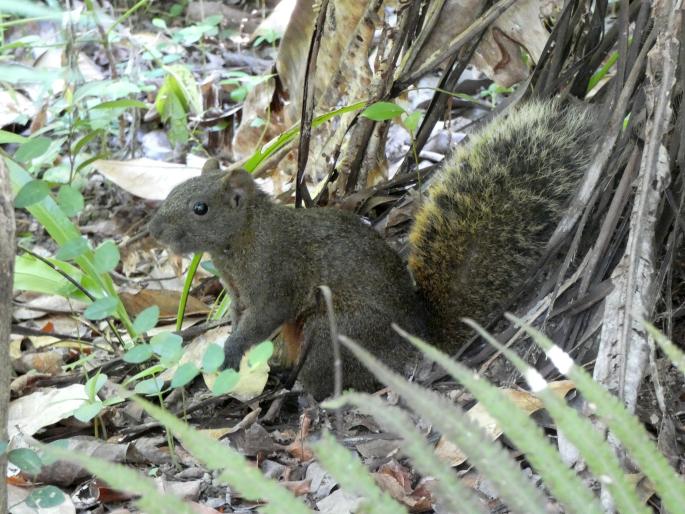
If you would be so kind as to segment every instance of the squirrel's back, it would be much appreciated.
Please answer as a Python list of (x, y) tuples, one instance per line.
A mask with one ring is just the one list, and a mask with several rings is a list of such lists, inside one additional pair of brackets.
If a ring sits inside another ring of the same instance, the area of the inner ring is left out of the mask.
[(537, 261), (589, 163), (596, 134), (593, 118), (585, 107), (561, 107), (555, 102), (530, 101), (514, 111), (505, 119), (497, 119), (471, 138), (470, 142), (445, 160), (439, 180), (430, 190), (430, 196), (417, 215), (410, 237), (411, 248), (409, 266), (428, 305), (434, 342), (446, 349), (462, 343), (468, 333), (460, 318), (469, 317), (482, 322), (521, 285), (533, 264)]

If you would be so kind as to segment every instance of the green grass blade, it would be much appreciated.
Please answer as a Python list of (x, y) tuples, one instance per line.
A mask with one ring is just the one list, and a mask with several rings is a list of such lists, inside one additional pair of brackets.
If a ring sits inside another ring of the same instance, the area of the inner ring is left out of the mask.
[(668, 339), (664, 334), (651, 324), (645, 321), (641, 321), (650, 335), (670, 360), (677, 368), (681, 373), (685, 374), (685, 354)]
[(418, 338), (400, 330), (401, 334), (422, 352), (427, 358), (443, 367), (453, 378), (463, 384), (487, 410), (499, 424), (503, 431), (519, 450), (523, 451), (534, 468), (543, 478), (546, 485), (550, 491), (565, 508), (566, 512), (582, 514), (602, 514), (603, 510), (593, 493), (587, 488), (581, 480), (561, 459), (556, 447), (549, 443), (543, 431), (526, 413), (516, 406), (514, 402), (493, 385), (437, 349)]
[(244, 457), (240, 453), (212, 438), (194, 429), (168, 412), (139, 397), (133, 396), (132, 399), (138, 403), (148, 414), (160, 422), (180, 440), (186, 449), (211, 470), (221, 470), (220, 480), (229, 485), (247, 499), (254, 501), (264, 500), (269, 502), (260, 508), (262, 512), (273, 514), (281, 514), (285, 512), (292, 514), (310, 514), (310, 510), (288, 490), (274, 481), (267, 478)]
[(450, 512), (472, 514), (484, 514), (484, 509), (481, 502), (477, 499), (469, 488), (461, 484), (456, 475), (447, 465), (436, 456), (433, 449), (417, 431), (410, 417), (402, 409), (388, 405), (379, 398), (371, 395), (355, 393), (347, 393), (338, 399), (326, 402), (323, 406), (327, 408), (339, 408), (346, 404), (352, 404), (361, 411), (372, 416), (385, 428), (403, 438), (402, 451), (410, 457), (417, 470), (425, 476), (432, 476), (435, 480), (437, 491), (445, 506)]
[(115, 489), (141, 496), (134, 502), (140, 507), (141, 511), (151, 514), (167, 514), (171, 512), (181, 514), (193, 514), (194, 510), (179, 498), (167, 492), (159, 491), (153, 480), (126, 466), (61, 448), (55, 445), (45, 445), (41, 449), (48, 457), (76, 463), (102, 479)]
[(620, 400), (594, 381), (591, 375), (575, 364), (571, 358), (542, 333), (525, 324), (520, 320), (512, 316), (508, 316), (512, 321), (525, 330), (546, 353), (551, 362), (565, 375), (573, 381), (588, 403), (593, 405), (595, 411), (607, 425), (611, 431), (621, 442), (645, 475), (649, 478), (667, 511), (675, 513), (681, 511), (685, 505), (685, 482), (670, 465), (668, 461), (658, 449), (637, 417), (628, 412)]
[(202, 258), (202, 252), (194, 254), (188, 269), (185, 280), (183, 289), (179, 303), (178, 308), (176, 324), (176, 330), (181, 332), (188, 297), (192, 286), (192, 281)]
[(433, 391), (424, 389), (415, 384), (410, 383), (398, 374), (393, 372), (369, 353), (347, 337), (341, 336), (341, 342), (382, 382), (400, 394), (414, 411), (429, 421), (442, 432), (447, 439), (455, 443), (469, 457), (469, 461), (494, 484), (503, 500), (512, 511), (522, 514), (542, 514), (546, 512), (545, 506), (546, 502), (542, 495), (522, 473), (519, 466), (498, 441), (491, 441), (476, 424), (463, 414), (455, 405)]
[(591, 472), (605, 485), (611, 494), (619, 512), (626, 514), (632, 513), (647, 514), (651, 512), (640, 500), (633, 484), (629, 482), (613, 450), (589, 420), (583, 417), (550, 389), (542, 376), (512, 351), (505, 347), (472, 320), (466, 320), (478, 333), (505, 355), (519, 371), (528, 383), (532, 390), (544, 403), (548, 413), (555, 421), (558, 428), (578, 450), (585, 460)]
[(387, 493), (380, 489), (364, 465), (344, 447), (338, 443), (332, 435), (326, 432), (322, 435), (321, 439), (311, 446), (313, 450), (322, 465), (340, 484), (346, 490), (356, 493), (364, 498), (364, 503), (360, 511), (378, 514), (398, 514), (407, 513), (406, 508), (397, 502)]

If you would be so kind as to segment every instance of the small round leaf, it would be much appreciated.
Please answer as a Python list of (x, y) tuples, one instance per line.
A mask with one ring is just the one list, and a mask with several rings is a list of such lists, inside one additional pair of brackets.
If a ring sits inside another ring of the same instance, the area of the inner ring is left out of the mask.
[(140, 312), (133, 322), (133, 327), (137, 333), (144, 333), (156, 326), (159, 318), (160, 311), (158, 305), (153, 305)]
[(147, 361), (153, 354), (152, 348), (147, 344), (140, 344), (135, 346), (126, 352), (122, 357), (124, 361), (129, 363), (138, 364)]
[(100, 401), (96, 401), (92, 403), (86, 403), (74, 411), (73, 416), (80, 421), (86, 423), (90, 421), (95, 417), (102, 411), (103, 407), (103, 403)]
[(214, 373), (220, 368), (224, 361), (224, 350), (222, 346), (215, 344), (210, 344), (207, 348), (203, 356), (202, 363), (202, 368), (205, 373)]
[(120, 258), (120, 253), (116, 244), (111, 240), (107, 240), (95, 249), (94, 254), (94, 261), (97, 271), (101, 273), (107, 273), (113, 271), (119, 262)]
[(97, 300), (89, 305), (84, 312), (85, 319), (94, 320), (101, 320), (114, 314), (119, 303), (117, 298), (108, 296)]
[(217, 396), (228, 393), (235, 388), (240, 378), (240, 376), (238, 372), (232, 369), (227, 369), (220, 373), (214, 383), (212, 389), (212, 393)]
[(139, 394), (146, 395), (155, 395), (159, 394), (162, 390), (164, 382), (161, 378), (157, 377), (157, 378), (148, 379), (140, 382), (135, 386), (135, 392)]
[(272, 341), (265, 341), (251, 348), (248, 354), (248, 363), (251, 368), (262, 363), (267, 362), (273, 353), (274, 347)]
[(58, 251), (55, 258), (62, 260), (71, 260), (80, 256), (90, 248), (86, 239), (80, 236), (79, 236), (64, 243)]
[(47, 485), (33, 490), (25, 500), (25, 502), (29, 507), (37, 509), (47, 509), (61, 505), (65, 500), (65, 495), (60, 489), (52, 485)]
[(60, 207), (66, 216), (70, 217), (75, 215), (84, 209), (84, 199), (81, 193), (75, 188), (69, 185), (64, 185), (59, 188), (57, 198), (57, 202)]
[(19, 449), (11, 450), (8, 454), (9, 461), (28, 474), (35, 475), (39, 473), (42, 467), (43, 463), (39, 455), (34, 450), (27, 448), (21, 448)]
[(187, 362), (179, 367), (176, 371), (171, 382), (171, 388), (177, 388), (182, 387), (186, 385), (192, 381), (199, 373), (199, 371), (195, 365), (195, 364), (191, 362)]

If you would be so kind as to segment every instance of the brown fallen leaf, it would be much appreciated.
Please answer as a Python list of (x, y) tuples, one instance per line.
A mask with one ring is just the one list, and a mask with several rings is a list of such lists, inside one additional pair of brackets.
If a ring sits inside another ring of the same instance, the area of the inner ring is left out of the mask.
[[(467, 416), (481, 427), (488, 437), (495, 441), (502, 433), (502, 429), (481, 403), (477, 403), (467, 412)], [(510, 389), (501, 390), (522, 410), (529, 415), (545, 407), (542, 401), (530, 392)], [(442, 436), (438, 442), (435, 449), (436, 455), (452, 467), (460, 465), (467, 460), (467, 456), (453, 443)], [(563, 380), (549, 383), (549, 387), (562, 398), (575, 387), (571, 381)]]
[[(181, 295), (179, 291), (144, 289), (135, 294), (125, 293), (120, 293), (120, 297), (127, 311), (131, 316), (135, 316), (145, 309), (153, 305), (157, 305), (160, 310), (160, 319), (176, 319), (178, 307)], [(189, 296), (185, 312), (185, 316), (206, 315), (209, 313), (209, 308), (195, 297)]]

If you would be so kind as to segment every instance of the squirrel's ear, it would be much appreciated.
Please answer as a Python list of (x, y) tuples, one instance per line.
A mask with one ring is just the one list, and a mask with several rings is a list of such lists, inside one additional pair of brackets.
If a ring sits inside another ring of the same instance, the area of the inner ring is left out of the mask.
[(205, 162), (202, 168), (201, 173), (202, 176), (221, 171), (220, 165), (219, 161), (215, 158), (208, 158)]
[(254, 180), (251, 174), (243, 169), (235, 169), (228, 174), (223, 180), (223, 186), (226, 193), (229, 194), (229, 201), (232, 207), (238, 207), (254, 196), (256, 187)]

